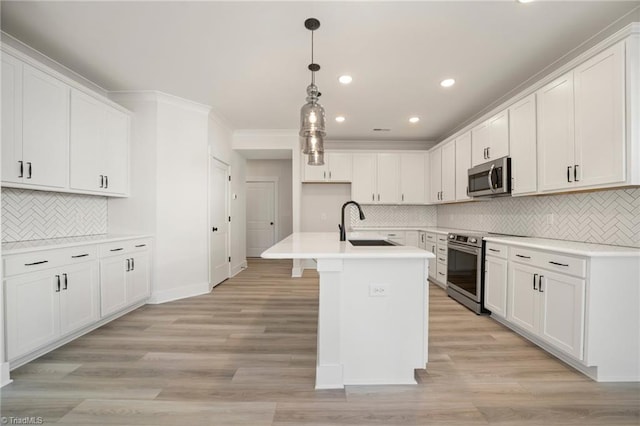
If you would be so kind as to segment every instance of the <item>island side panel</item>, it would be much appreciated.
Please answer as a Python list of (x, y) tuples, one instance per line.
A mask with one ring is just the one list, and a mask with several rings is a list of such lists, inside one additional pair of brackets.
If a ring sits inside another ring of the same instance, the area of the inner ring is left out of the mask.
[(343, 372), (340, 343), (341, 307), (341, 285), (343, 265), (343, 259), (317, 259), (317, 268), (320, 278), (317, 338), (316, 389), (339, 389), (344, 387)]
[(340, 326), (341, 356), (343, 367), (344, 384), (415, 384), (415, 368), (425, 369), (427, 360), (428, 322), (428, 292), (426, 259), (345, 259), (341, 276)]

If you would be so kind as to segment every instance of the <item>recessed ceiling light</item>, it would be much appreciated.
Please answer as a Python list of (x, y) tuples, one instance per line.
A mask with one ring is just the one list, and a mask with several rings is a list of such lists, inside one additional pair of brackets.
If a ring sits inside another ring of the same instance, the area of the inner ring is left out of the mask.
[(345, 121), (345, 117), (343, 116), (337, 116), (335, 119), (335, 121), (341, 123)]
[(440, 85), (443, 87), (450, 87), (454, 85), (455, 84), (455, 80), (451, 78), (449, 78), (442, 81), (441, 81)]
[(351, 83), (352, 81), (352, 77), (349, 75), (343, 75), (338, 78), (340, 83), (346, 85)]
[(416, 116), (412, 117), (408, 120), (412, 123), (416, 123), (420, 121), (420, 118)]

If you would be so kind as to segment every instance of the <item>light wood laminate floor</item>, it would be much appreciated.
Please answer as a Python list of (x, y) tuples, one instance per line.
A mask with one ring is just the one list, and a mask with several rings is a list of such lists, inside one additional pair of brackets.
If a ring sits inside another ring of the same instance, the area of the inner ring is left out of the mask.
[(12, 372), (14, 383), (2, 389), (2, 417), (42, 417), (45, 424), (102, 425), (316, 425), (640, 425), (640, 383), (611, 384), (595, 383), (489, 318), (479, 317), (447, 297), (439, 287), (431, 286), (430, 317), (430, 352), (428, 368), (417, 372), (418, 386), (350, 386), (343, 390), (314, 390), (318, 281), (314, 271), (307, 271), (302, 279), (290, 279), (291, 262), (253, 259), (246, 271), (216, 287), (211, 294), (160, 305), (147, 305)]

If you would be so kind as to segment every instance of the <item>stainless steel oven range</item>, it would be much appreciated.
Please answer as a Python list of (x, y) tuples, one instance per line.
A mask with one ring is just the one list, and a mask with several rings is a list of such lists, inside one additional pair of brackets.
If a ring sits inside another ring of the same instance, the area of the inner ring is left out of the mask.
[(483, 308), (484, 284), (484, 244), (483, 237), (488, 234), (478, 233), (461, 234), (455, 233), (448, 233), (447, 281), (447, 294), (454, 299), (478, 314), (490, 312)]

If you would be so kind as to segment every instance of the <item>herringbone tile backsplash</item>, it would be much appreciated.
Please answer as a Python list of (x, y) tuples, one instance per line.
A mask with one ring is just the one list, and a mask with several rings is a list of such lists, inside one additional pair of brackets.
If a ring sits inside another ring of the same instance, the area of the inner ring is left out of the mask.
[(96, 196), (2, 188), (2, 242), (10, 242), (101, 234), (107, 233), (107, 197)]
[(640, 247), (640, 188), (585, 193), (565, 194), (511, 198), (498, 198), (485, 201), (438, 206), (437, 217), (437, 226), (546, 238), (626, 246)]
[(414, 226), (419, 227), (436, 226), (436, 206), (428, 206), (396, 205), (392, 206), (386, 205), (361, 205), (366, 217), (364, 221), (360, 221), (357, 209), (353, 208), (350, 209), (351, 226), (362, 227), (410, 227)]

